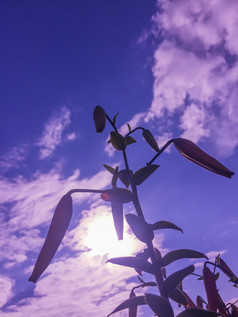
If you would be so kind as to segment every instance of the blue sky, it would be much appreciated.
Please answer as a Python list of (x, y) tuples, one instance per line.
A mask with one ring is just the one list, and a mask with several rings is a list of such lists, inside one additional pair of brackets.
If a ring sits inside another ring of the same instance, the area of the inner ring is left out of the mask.
[[(1, 262), (0, 283), (2, 291), (0, 302), (1, 316), (92, 316), (96, 311), (98, 316), (104, 316), (129, 295), (129, 291), (137, 282), (135, 271), (104, 263), (109, 257), (135, 254), (144, 247), (127, 233), (124, 242), (118, 243), (113, 236), (110, 209), (97, 195), (73, 195), (74, 213), (68, 232), (53, 262), (36, 285), (27, 281), (45, 237), (55, 207), (60, 198), (71, 188), (110, 188), (110, 175), (103, 167), (103, 163), (123, 168), (122, 157), (106, 144), (111, 129), (108, 124), (103, 134), (96, 134), (92, 116), (94, 107), (99, 103), (111, 118), (118, 112), (117, 122), (122, 134), (127, 132), (126, 122), (133, 127), (142, 126), (151, 130), (161, 146), (172, 137), (183, 137), (193, 141), (237, 174), (231, 179), (223, 178), (185, 160), (172, 146), (155, 162), (161, 166), (139, 189), (140, 198), (147, 221), (169, 220), (183, 228), (184, 234), (167, 230), (156, 234), (156, 242), (163, 252), (179, 248), (190, 248), (206, 253), (212, 260), (219, 252), (234, 271), (238, 273), (237, 256), (237, 210), (238, 112), (237, 101), (238, 63), (238, 42), (236, 32), (238, 24), (238, 5), (236, 1), (174, 0), (106, 1), (3, 1), (0, 6), (1, 34), (1, 71), (0, 180), (0, 246)], [(140, 131), (133, 134), (138, 143), (128, 146), (128, 156), (133, 171), (143, 166), (156, 154), (142, 139)], [(192, 276), (185, 281), (185, 288), (194, 300), (198, 294), (205, 297), (201, 284)], [(221, 292), (225, 301), (238, 298), (237, 291), (223, 279), (219, 285), (225, 285)], [(188, 261), (181, 261), (170, 267), (169, 272), (183, 267)], [(140, 309), (139, 316), (153, 316), (149, 311)], [(133, 212), (132, 205), (126, 204), (125, 213)], [(201, 273), (201, 264), (197, 261), (196, 273)], [(124, 311), (117, 316), (127, 316)]]

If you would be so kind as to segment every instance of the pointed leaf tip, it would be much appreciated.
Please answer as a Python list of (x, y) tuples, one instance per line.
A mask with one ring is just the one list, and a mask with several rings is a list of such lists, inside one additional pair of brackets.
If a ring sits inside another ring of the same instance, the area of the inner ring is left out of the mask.
[(174, 261), (185, 258), (204, 258), (208, 259), (206, 255), (200, 252), (194, 250), (186, 249), (177, 249), (179, 250), (175, 250), (168, 253), (161, 259), (161, 266), (166, 266)]
[(72, 216), (72, 199), (70, 195), (67, 194), (62, 197), (57, 206), (54, 213), (47, 235), (45, 241), (38, 257), (31, 276), (30, 275), (29, 281), (36, 282), (38, 279), (48, 266), (53, 258), (67, 230)]
[(145, 140), (151, 147), (152, 148), (157, 152), (159, 152), (159, 148), (157, 143), (154, 137), (151, 132), (147, 129), (144, 129), (142, 133), (142, 135)]
[(154, 274), (154, 269), (152, 264), (142, 258), (136, 257), (118, 257), (107, 260), (106, 264), (107, 263), (111, 263), (124, 266), (130, 267), (140, 271), (143, 271), (152, 274)]
[(133, 307), (140, 305), (144, 305), (146, 304), (144, 296), (134, 296), (136, 297), (132, 297), (126, 300), (116, 307), (107, 317), (108, 317), (115, 313), (128, 308)]
[(164, 297), (155, 295), (154, 294), (146, 293), (145, 295), (145, 299), (147, 303), (152, 310), (157, 316), (164, 317), (174, 317), (174, 315), (172, 307), (169, 301), (169, 300)]
[(235, 174), (231, 171), (214, 158), (210, 156), (195, 144), (191, 141), (186, 139), (181, 138), (177, 138), (173, 140), (173, 142), (175, 147), (180, 153), (180, 154), (194, 163), (217, 174), (230, 178)]
[(145, 220), (138, 216), (133, 214), (127, 214), (125, 217), (131, 229), (137, 238), (141, 241), (145, 243), (150, 242), (154, 239), (154, 233), (151, 227)]
[(115, 229), (117, 234), (118, 240), (123, 240), (123, 204), (117, 203), (111, 203), (112, 212), (114, 224)]

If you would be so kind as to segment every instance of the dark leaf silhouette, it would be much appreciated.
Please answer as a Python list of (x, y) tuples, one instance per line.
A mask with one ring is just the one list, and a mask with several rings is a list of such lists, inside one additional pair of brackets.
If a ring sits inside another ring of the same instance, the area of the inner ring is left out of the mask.
[[(129, 309), (129, 317), (136, 317), (137, 315), (137, 305), (133, 305), (135, 306), (130, 306)], [(132, 290), (130, 294), (129, 298), (135, 298), (136, 296), (133, 290)]]
[(142, 133), (143, 137), (148, 144), (157, 152), (159, 151), (159, 148), (157, 143), (154, 137), (151, 132), (147, 129), (144, 129)]
[(160, 165), (148, 165), (136, 171), (133, 176), (133, 180), (135, 184), (135, 185), (139, 185), (143, 183), (159, 166)]
[(169, 298), (178, 303), (185, 306), (189, 303), (188, 302), (185, 296), (182, 291), (178, 288), (176, 288), (169, 294)]
[(188, 303), (186, 307), (187, 308), (197, 308), (197, 307), (190, 297), (189, 296), (183, 289), (182, 292), (186, 298)]
[(131, 191), (124, 188), (120, 188), (116, 187), (111, 189), (106, 190), (101, 194), (101, 198), (105, 201), (109, 201), (110, 202), (124, 204), (122, 203), (127, 203), (133, 200), (133, 195)]
[(154, 236), (154, 235), (153, 231), (151, 227), (145, 220), (138, 216), (133, 214), (127, 214), (125, 217), (131, 229), (137, 238), (141, 241), (145, 243), (146, 243), (153, 240)]
[(223, 259), (219, 257), (218, 259), (218, 263), (221, 269), (228, 277), (232, 279), (232, 280), (234, 283), (236, 279), (236, 283), (238, 283), (238, 279), (231, 269), (230, 268)]
[(231, 171), (224, 166), (214, 158), (210, 156), (201, 149), (191, 141), (186, 139), (181, 138), (177, 138), (173, 140), (174, 145), (181, 155), (193, 162), (217, 174), (230, 178), (235, 174)]
[(217, 290), (216, 284), (213, 273), (212, 273), (208, 267), (204, 267), (203, 270), (203, 280), (207, 296), (208, 304), (208, 309), (216, 312), (219, 305), (219, 298)]
[(107, 262), (124, 266), (130, 267), (140, 271), (143, 271), (152, 274), (154, 273), (154, 269), (152, 264), (149, 262), (141, 258), (137, 257), (119, 257), (117, 258), (113, 258), (108, 260)]
[(132, 137), (128, 135), (129, 136), (125, 136), (124, 141), (125, 139), (126, 145), (130, 145), (131, 144), (136, 143), (136, 140)]
[(162, 293), (166, 295), (164, 296), (167, 296), (172, 293), (177, 286), (181, 283), (184, 278), (194, 272), (194, 265), (190, 265), (190, 266), (175, 272), (170, 275), (165, 279), (162, 289)]
[(161, 266), (166, 266), (174, 261), (185, 258), (204, 258), (208, 259), (207, 256), (200, 252), (188, 249), (177, 249), (179, 250), (175, 250), (168, 253), (161, 259)]
[[(128, 188), (130, 184), (129, 176), (128, 175), (127, 170), (123, 169), (124, 170), (120, 170), (118, 174), (119, 178), (124, 185)], [(130, 171), (131, 173), (132, 176), (132, 171)]]
[(57, 250), (66, 232), (70, 222), (72, 215), (72, 199), (70, 195), (67, 194), (62, 197), (57, 206), (54, 213), (47, 235), (45, 241), (38, 257), (31, 276), (30, 275), (29, 281), (36, 282), (41, 275), (49, 265)]
[(146, 301), (149, 306), (156, 315), (160, 317), (174, 317), (174, 315), (172, 307), (168, 299), (164, 298), (166, 297), (159, 296), (152, 294), (146, 293), (145, 296)]
[(101, 106), (100, 107), (99, 105), (95, 107), (93, 115), (95, 125), (97, 134), (98, 133), (100, 133), (105, 129), (106, 121), (106, 114), (104, 110)]
[(168, 221), (159, 221), (157, 222), (153, 224), (152, 223), (152, 228), (155, 232), (155, 230), (164, 229), (173, 229), (181, 231), (183, 234), (183, 230), (177, 226), (172, 223)]
[(122, 240), (123, 238), (123, 204), (117, 203), (111, 203), (112, 212), (114, 224), (115, 229), (117, 234), (118, 240)]
[[(138, 257), (144, 259), (146, 262), (149, 258), (149, 253), (148, 249), (144, 249), (143, 251), (138, 253), (137, 255), (136, 253), (136, 257)], [(136, 272), (140, 275), (142, 275), (142, 271), (141, 270), (137, 270), (136, 268)]]
[(106, 169), (112, 174), (114, 174), (116, 170), (116, 169), (108, 165), (104, 164), (103, 164)]
[(209, 310), (205, 310), (196, 308), (191, 308), (187, 309), (178, 314), (176, 317), (213, 317), (220, 316), (220, 314)]
[(112, 131), (110, 134), (110, 138), (111, 142), (115, 149), (121, 151), (126, 149), (126, 143), (124, 137), (120, 134), (118, 132)]
[(196, 299), (196, 303), (198, 308), (201, 309), (203, 309), (203, 304), (205, 303), (202, 297), (198, 295)]
[(144, 305), (146, 304), (144, 296), (135, 296), (137, 297), (133, 297), (126, 300), (116, 307), (107, 317), (108, 317), (115, 313), (120, 311), (131, 307), (140, 305)]

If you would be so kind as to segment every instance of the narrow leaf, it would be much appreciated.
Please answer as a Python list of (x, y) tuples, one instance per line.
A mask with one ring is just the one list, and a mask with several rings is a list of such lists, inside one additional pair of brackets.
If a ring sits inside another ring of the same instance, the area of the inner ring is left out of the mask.
[(133, 176), (133, 180), (135, 184), (135, 185), (139, 185), (145, 181), (159, 166), (160, 165), (148, 165), (144, 167), (135, 172), (135, 174)]
[(141, 241), (145, 243), (153, 241), (154, 235), (153, 231), (151, 227), (145, 220), (138, 216), (133, 214), (127, 214), (125, 217), (131, 229), (137, 238)]
[(149, 306), (156, 315), (160, 317), (174, 317), (174, 315), (172, 307), (168, 299), (165, 298), (161, 296), (159, 296), (152, 294), (146, 293), (145, 296), (146, 301)]
[(103, 164), (106, 169), (112, 174), (114, 174), (116, 169), (108, 165), (104, 164)]
[[(130, 184), (130, 182), (127, 170), (123, 169), (124, 170), (120, 170), (118, 174), (119, 178), (124, 185), (128, 188)], [(131, 170), (130, 172), (132, 172)], [(132, 176), (132, 173), (131, 174)]]
[(146, 304), (144, 296), (135, 296), (137, 297), (133, 297), (126, 300), (116, 307), (107, 317), (108, 317), (115, 313), (120, 311), (131, 307), (140, 305), (144, 305)]
[(196, 308), (191, 308), (187, 309), (178, 314), (176, 317), (213, 317), (220, 316), (220, 314), (209, 310), (205, 310)]
[(128, 123), (127, 122), (128, 129), (130, 133), (132, 129), (131, 128), (130, 124)]
[(208, 267), (204, 267), (203, 270), (203, 279), (206, 292), (207, 296), (208, 304), (208, 309), (216, 312), (219, 304), (219, 299), (216, 284), (213, 273), (212, 273)]
[(184, 278), (192, 273), (193, 273), (195, 267), (193, 266), (195, 265), (191, 265), (181, 270), (175, 272), (167, 277), (164, 282), (162, 289), (162, 293), (167, 295), (165, 296), (167, 296), (172, 293), (177, 286), (181, 283)]
[(155, 230), (164, 229), (173, 229), (181, 231), (183, 234), (183, 230), (177, 226), (172, 223), (168, 221), (159, 221), (157, 222), (153, 224), (152, 223), (152, 228), (155, 232)]
[[(137, 305), (133, 305), (135, 306), (130, 306), (129, 309), (129, 317), (136, 317), (137, 315)], [(133, 290), (132, 290), (129, 296), (129, 298), (135, 298), (136, 296)]]
[(196, 303), (198, 308), (201, 309), (203, 309), (203, 303), (205, 303), (206, 304), (201, 296), (198, 295), (196, 299)]
[(197, 307), (190, 297), (189, 296), (183, 289), (182, 292), (186, 298), (188, 303), (189, 304), (185, 307), (188, 308), (197, 308)]
[(141, 258), (137, 257), (120, 257), (116, 258), (113, 258), (108, 260), (107, 262), (120, 265), (129, 267), (142, 271), (152, 274), (154, 274), (154, 270), (153, 265), (149, 262)]
[(133, 137), (132, 137), (128, 135), (129, 136), (125, 136), (124, 141), (125, 139), (126, 144), (129, 145), (137, 142), (136, 141)]
[(159, 148), (157, 143), (154, 137), (151, 132), (147, 129), (144, 129), (142, 133), (143, 137), (148, 144), (157, 152), (159, 151)]
[(206, 153), (200, 148), (191, 141), (186, 139), (180, 138), (178, 138), (173, 140), (174, 145), (181, 155), (193, 162), (213, 172), (226, 177), (231, 178), (234, 173), (228, 169), (214, 158), (210, 156)]
[(168, 253), (162, 258), (161, 262), (161, 266), (166, 266), (171, 263), (177, 260), (185, 258), (204, 258), (208, 259), (207, 256), (200, 252), (188, 249), (177, 249), (179, 250), (175, 250)]
[(230, 268), (223, 259), (219, 257), (217, 261), (222, 271), (230, 278), (235, 277), (238, 281), (238, 279), (231, 269)]
[(29, 281), (36, 282), (38, 279), (48, 266), (53, 258), (67, 230), (72, 216), (72, 199), (70, 195), (67, 194), (62, 197), (57, 206), (54, 213), (47, 235), (45, 241), (38, 257), (31, 276), (30, 275)]
[(118, 113), (113, 117), (113, 121), (112, 121), (115, 126), (117, 116), (120, 114)]
[(112, 212), (114, 224), (115, 229), (117, 234), (118, 240), (123, 240), (123, 204), (117, 203), (111, 203)]
[(110, 138), (111, 142), (115, 149), (121, 151), (125, 149), (126, 147), (126, 143), (123, 136), (117, 132), (113, 131), (110, 134)]
[(116, 187), (117, 182), (118, 178), (118, 166), (117, 166), (113, 175), (112, 180), (112, 187)]
[(185, 306), (189, 303), (188, 302), (185, 296), (182, 291), (178, 288), (176, 288), (169, 294), (169, 298), (181, 305)]

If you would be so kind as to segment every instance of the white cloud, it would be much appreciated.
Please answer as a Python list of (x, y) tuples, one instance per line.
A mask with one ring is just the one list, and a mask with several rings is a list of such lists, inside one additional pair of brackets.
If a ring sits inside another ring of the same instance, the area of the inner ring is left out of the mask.
[(13, 292), (12, 289), (14, 285), (14, 280), (11, 279), (5, 276), (0, 275), (0, 286), (1, 292), (0, 303), (0, 307), (1, 307), (6, 304), (9, 299), (13, 296)]
[(58, 113), (54, 113), (54, 114), (46, 124), (43, 132), (42, 135), (38, 141), (36, 145), (40, 147), (40, 159), (44, 159), (51, 155), (52, 153), (55, 149), (60, 143), (62, 138), (62, 134), (64, 130), (70, 123), (70, 112), (68, 108), (64, 106), (63, 106)]
[[(238, 39), (235, 31), (238, 25), (238, 1), (231, 0), (228, 5), (226, 0), (212, 1), (199, 0), (195, 2), (191, 0), (183, 0), (171, 1), (157, 0), (159, 10), (153, 17), (153, 27), (151, 33), (160, 41), (154, 53), (154, 64), (152, 69), (154, 77), (153, 100), (146, 120), (160, 119), (166, 122), (171, 119), (175, 122), (173, 126), (179, 128), (182, 136), (192, 139), (197, 142), (208, 137), (212, 139), (221, 155), (227, 156), (232, 154), (234, 149), (238, 144), (238, 113), (237, 96), (238, 74)], [(146, 38), (144, 32), (142, 38)], [(161, 34), (163, 39), (161, 43)]]
[(24, 145), (14, 147), (5, 154), (0, 157), (0, 169), (2, 173), (4, 173), (10, 169), (13, 168), (18, 168), (22, 163), (25, 159), (26, 155), (27, 155), (28, 147), (25, 143)]

